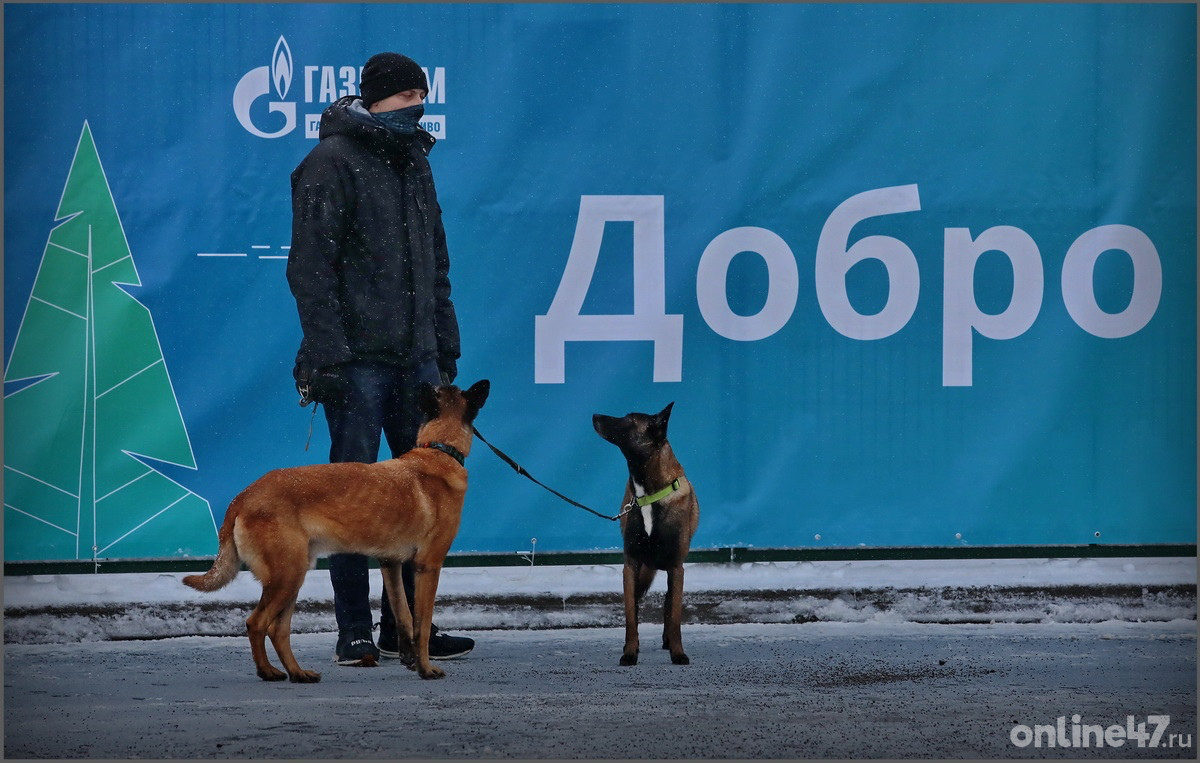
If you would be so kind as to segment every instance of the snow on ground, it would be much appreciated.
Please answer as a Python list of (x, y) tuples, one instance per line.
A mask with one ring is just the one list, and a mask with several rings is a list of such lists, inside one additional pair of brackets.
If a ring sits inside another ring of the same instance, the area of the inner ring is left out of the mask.
[[(1152, 621), (1195, 620), (1196, 558), (1080, 558), (780, 562), (686, 565), (685, 600), (689, 622), (943, 622), (947, 623)], [(181, 584), (182, 573), (138, 573), (12, 576), (4, 578), (5, 643), (36, 643), (193, 635), (230, 635), (244, 633), (244, 619), (261, 591), (253, 576), (243, 571), (226, 589), (205, 595)], [(621, 565), (564, 566), (455, 567), (442, 571), (436, 620), (445, 629), (606, 627), (620, 623)], [(296, 632), (333, 631), (332, 592), (327, 572), (313, 571), (302, 589), (294, 628)], [(644, 618), (654, 619), (665, 586), (665, 574), (653, 586)], [(372, 570), (372, 595), (378, 597), (382, 588), (378, 570)]]
[[(686, 591), (757, 591), (897, 588), (1106, 586), (1119, 585), (1196, 585), (1198, 560), (1191, 558), (1132, 557), (1128, 558), (975, 559), (952, 560), (772, 562), (685, 565)], [(223, 590), (205, 595), (181, 584), (184, 573), (114, 573), (5, 577), (4, 608), (167, 602), (256, 601), (259, 585), (245, 570)], [(621, 591), (621, 565), (457, 567), (443, 569), (438, 595), (455, 596), (583, 595)], [(302, 587), (301, 600), (333, 600), (328, 574), (313, 570)], [(379, 570), (372, 570), (372, 592), (378, 596), (381, 589)], [(655, 581), (655, 589), (665, 589), (665, 575)]]

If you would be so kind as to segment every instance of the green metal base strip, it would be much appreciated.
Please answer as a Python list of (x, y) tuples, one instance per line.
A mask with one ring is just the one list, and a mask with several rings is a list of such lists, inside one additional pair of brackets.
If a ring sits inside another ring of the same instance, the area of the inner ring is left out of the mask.
[[(688, 563), (727, 563), (849, 561), (887, 561), (963, 559), (1111, 558), (1116, 557), (1197, 557), (1197, 544), (1087, 545), (1009, 546), (793, 548), (765, 549), (730, 547), (692, 550), (688, 557)], [(204, 572), (211, 566), (213, 557), (182, 558), (5, 562), (4, 576), (68, 574), (170, 572)], [(451, 554), (446, 560), (445, 567), (540, 566), (568, 565), (621, 564), (623, 557), (619, 550), (579, 552), (539, 552), (531, 559), (527, 552)], [(317, 569), (328, 569), (327, 559), (319, 559)]]

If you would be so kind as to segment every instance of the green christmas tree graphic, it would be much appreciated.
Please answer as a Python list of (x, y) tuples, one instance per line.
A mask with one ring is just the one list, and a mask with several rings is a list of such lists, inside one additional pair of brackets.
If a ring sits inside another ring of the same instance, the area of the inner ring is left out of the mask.
[(85, 122), (36, 278), (5, 372), (4, 431), (5, 560), (42, 560), (171, 557), (215, 554), (216, 532), (209, 502), (150, 465), (155, 461), (195, 470), (197, 466), (151, 314), (126, 288), (141, 284), (90, 129)]

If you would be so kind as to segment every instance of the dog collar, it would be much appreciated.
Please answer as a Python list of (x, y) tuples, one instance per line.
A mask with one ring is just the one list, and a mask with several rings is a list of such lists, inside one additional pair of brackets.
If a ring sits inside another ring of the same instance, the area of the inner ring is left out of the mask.
[(420, 447), (438, 450), (452, 457), (461, 465), (465, 466), (465, 455), (460, 451), (452, 446), (439, 442), (431, 442), (420, 445)]
[(635, 503), (640, 509), (667, 497), (680, 489), (680, 480), (676, 479), (665, 487), (655, 493), (636, 498)]

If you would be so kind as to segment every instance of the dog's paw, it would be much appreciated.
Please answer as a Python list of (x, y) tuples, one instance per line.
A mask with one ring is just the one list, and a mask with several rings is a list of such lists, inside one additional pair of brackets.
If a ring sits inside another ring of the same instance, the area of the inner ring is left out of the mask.
[(257, 674), (263, 681), (282, 681), (288, 677), (286, 673), (272, 666), (268, 666), (257, 668)]
[(672, 654), (671, 657), (672, 663), (676, 665), (689, 665), (690, 661), (689, 657), (684, 653), (680, 653), (678, 654)]
[(638, 656), (637, 652), (632, 654), (623, 654), (620, 659), (620, 666), (635, 666), (638, 662)]
[(428, 670), (420, 670), (418, 671), (421, 678), (427, 680), (433, 680), (440, 679), (445, 677), (445, 672), (440, 668), (431, 665)]
[(300, 672), (289, 675), (289, 680), (294, 683), (315, 683), (320, 682), (321, 674), (316, 672), (305, 670), (301, 670)]

